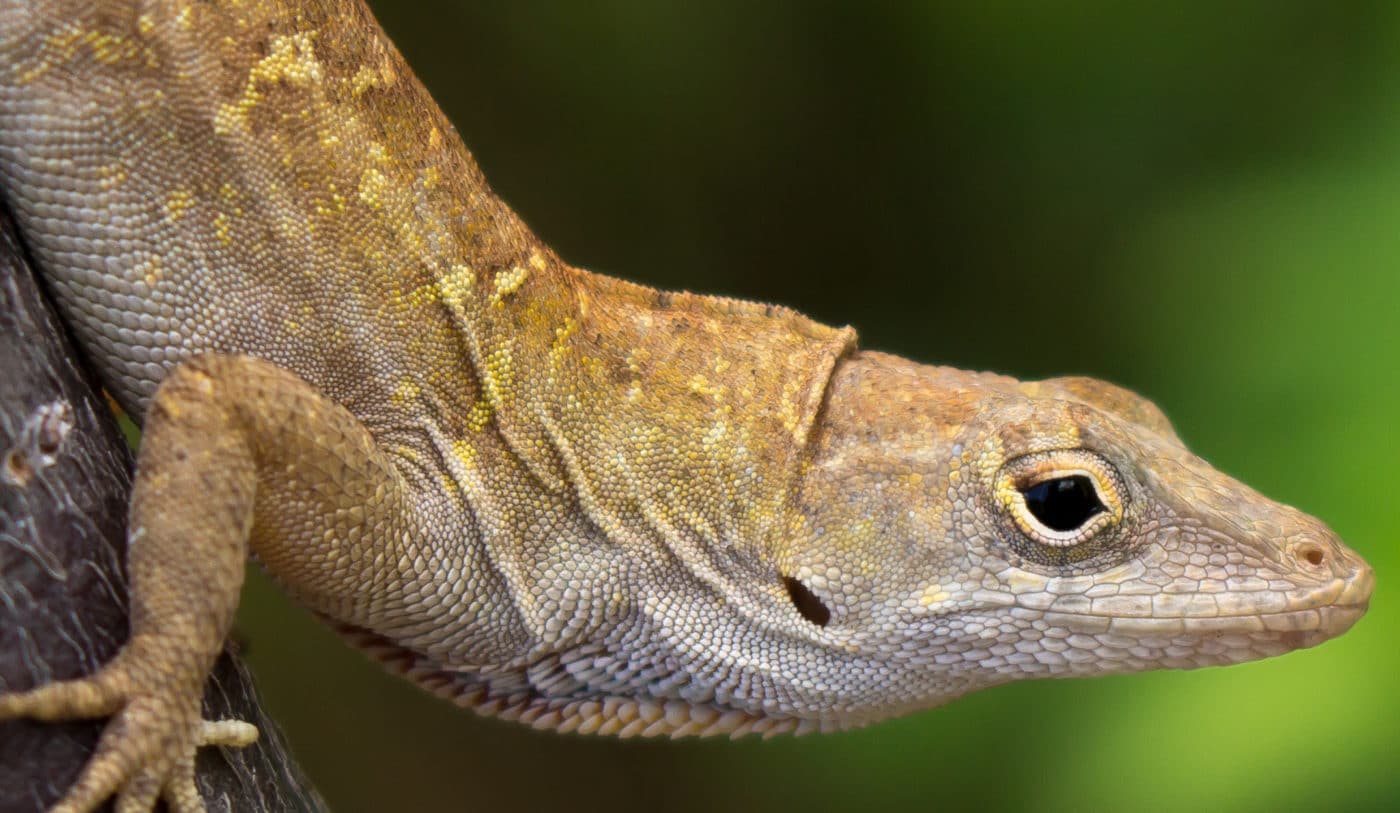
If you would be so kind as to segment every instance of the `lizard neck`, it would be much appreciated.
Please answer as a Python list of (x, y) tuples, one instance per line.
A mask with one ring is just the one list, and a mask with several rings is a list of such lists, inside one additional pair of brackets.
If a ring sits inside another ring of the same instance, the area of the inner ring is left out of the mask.
[(503, 441), (547, 492), (572, 491), (592, 523), (612, 536), (627, 530), (674, 547), (684, 564), (696, 566), (712, 557), (701, 548), (738, 550), (752, 561), (763, 561), (788, 503), (790, 488), (836, 362), (855, 346), (854, 331), (820, 325), (788, 309), (728, 299), (658, 291), (572, 268), (537, 243), (523, 263), (489, 271), (459, 288), (463, 295), (449, 301), (460, 317), (485, 404)]

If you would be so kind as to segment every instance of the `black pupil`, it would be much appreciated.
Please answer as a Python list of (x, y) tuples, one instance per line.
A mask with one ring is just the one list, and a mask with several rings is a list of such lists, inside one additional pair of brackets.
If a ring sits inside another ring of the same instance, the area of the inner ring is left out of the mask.
[(1022, 491), (1027, 508), (1045, 526), (1055, 531), (1066, 532), (1076, 530), (1097, 514), (1106, 511), (1089, 477), (1081, 475), (1076, 475), (1048, 480), (1029, 487)]

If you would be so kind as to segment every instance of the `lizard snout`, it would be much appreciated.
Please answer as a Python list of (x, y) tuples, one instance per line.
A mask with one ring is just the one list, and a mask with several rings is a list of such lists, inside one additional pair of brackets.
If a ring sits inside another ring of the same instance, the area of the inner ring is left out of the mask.
[(1364, 559), (1345, 545), (1337, 535), (1320, 523), (1313, 521), (1313, 527), (1287, 538), (1283, 545), (1283, 563), (1292, 568), (1294, 576), (1313, 582), (1311, 586), (1297, 588), (1288, 595), (1289, 611), (1272, 619), (1266, 619), (1266, 625), (1279, 631), (1283, 642), (1293, 649), (1311, 647), (1345, 632), (1366, 613), (1375, 582), (1374, 571)]
[(1301, 573), (1312, 575), (1329, 581), (1336, 580), (1345, 584), (1343, 594), (1349, 600), (1343, 601), (1339, 598), (1338, 603), (1355, 604), (1366, 604), (1374, 584), (1374, 573), (1368, 564), (1357, 554), (1344, 545), (1335, 534), (1328, 532), (1324, 534), (1311, 533), (1300, 535), (1286, 544), (1285, 553), (1289, 562)]

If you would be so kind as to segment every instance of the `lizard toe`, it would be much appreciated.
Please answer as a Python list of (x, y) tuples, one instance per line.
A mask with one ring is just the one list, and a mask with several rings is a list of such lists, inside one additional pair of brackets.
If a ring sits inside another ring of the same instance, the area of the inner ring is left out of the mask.
[(181, 761), (162, 794), (171, 813), (206, 813), (206, 808), (196, 786), (194, 777), (195, 765), (193, 757)]
[(125, 784), (117, 793), (115, 808), (115, 813), (151, 813), (161, 792), (161, 781), (158, 773), (150, 770), (144, 770)]
[(94, 718), (111, 715), (120, 708), (124, 700), (122, 685), (125, 681), (125, 674), (119, 661), (114, 662), (88, 677), (49, 683), (27, 691), (0, 695), (0, 721), (21, 718), (29, 718), (47, 721)]
[(222, 720), (216, 721), (202, 720), (198, 734), (197, 745), (204, 746), (244, 747), (256, 742), (260, 733), (255, 725), (239, 720)]
[(116, 813), (149, 813), (163, 797), (175, 813), (204, 813), (205, 807), (194, 782), (195, 755), (199, 747), (210, 745), (241, 747), (257, 740), (257, 727), (239, 720), (208, 721), (201, 716), (199, 687), (129, 680), (127, 690), (118, 692), (116, 713), (108, 723), (95, 752), (72, 787), (50, 813), (85, 813), (96, 809), (110, 797), (116, 796)]

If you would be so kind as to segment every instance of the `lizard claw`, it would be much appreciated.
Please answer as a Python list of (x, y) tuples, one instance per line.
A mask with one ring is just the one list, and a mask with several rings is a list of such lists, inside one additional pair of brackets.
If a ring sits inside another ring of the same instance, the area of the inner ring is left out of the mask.
[(173, 813), (205, 813), (206, 809), (193, 780), (196, 749), (206, 745), (243, 747), (258, 739), (257, 727), (239, 720), (208, 721), (201, 717), (199, 685), (184, 686), (143, 676), (125, 652), (101, 670), (85, 678), (50, 683), (29, 691), (0, 696), (0, 721), (21, 717), (50, 721), (112, 715), (93, 755), (69, 791), (48, 813), (89, 813), (115, 794), (117, 813), (149, 813), (162, 798)]

